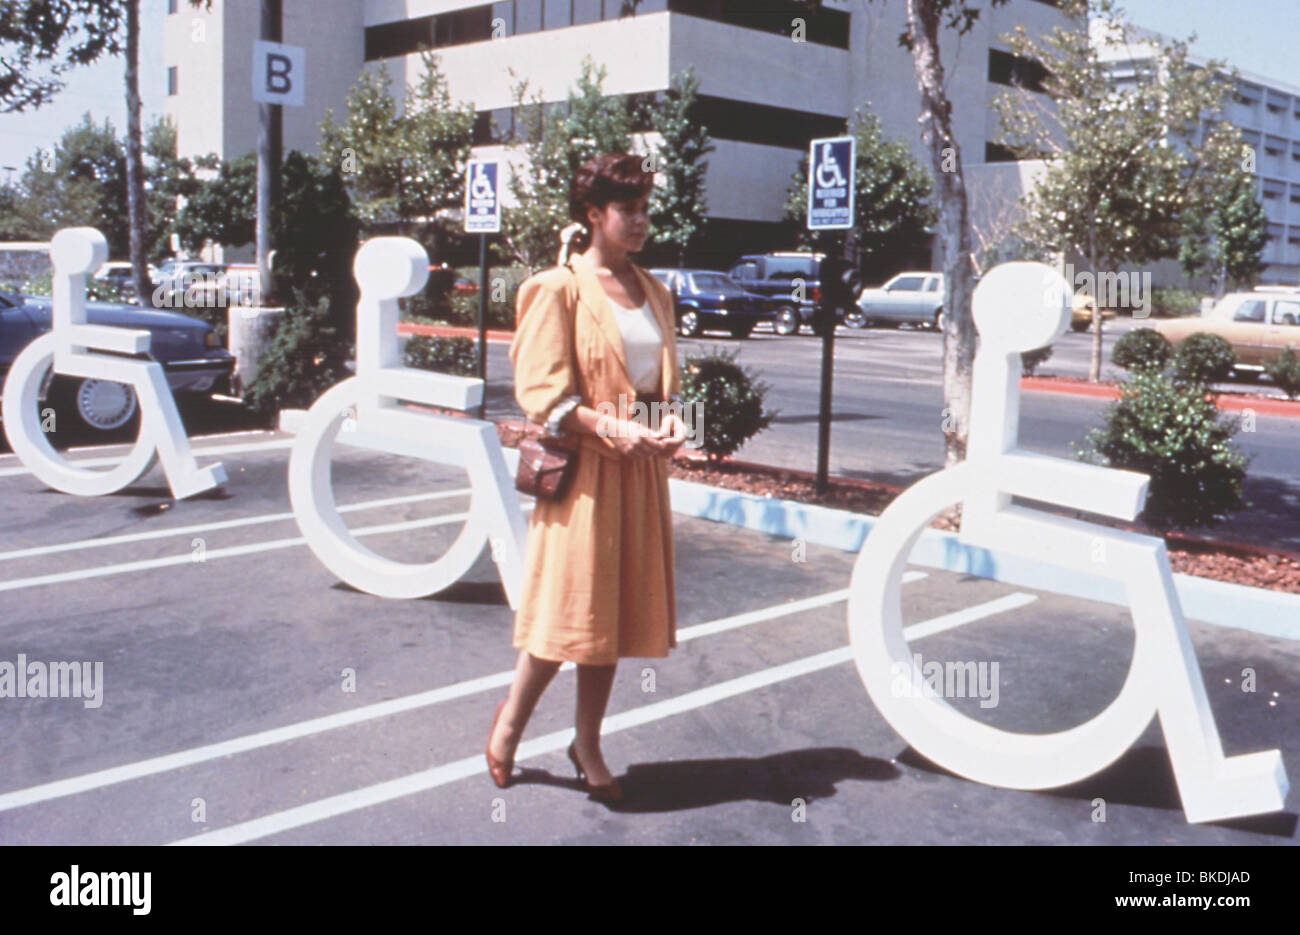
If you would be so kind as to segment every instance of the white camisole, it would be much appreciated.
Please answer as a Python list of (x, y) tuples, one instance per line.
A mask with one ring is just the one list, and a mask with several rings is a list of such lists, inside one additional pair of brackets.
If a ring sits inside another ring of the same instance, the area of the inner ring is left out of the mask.
[(630, 376), (637, 393), (655, 393), (660, 387), (663, 345), (663, 337), (648, 296), (645, 301), (638, 309), (630, 309), (610, 298), (609, 302), (620, 328)]

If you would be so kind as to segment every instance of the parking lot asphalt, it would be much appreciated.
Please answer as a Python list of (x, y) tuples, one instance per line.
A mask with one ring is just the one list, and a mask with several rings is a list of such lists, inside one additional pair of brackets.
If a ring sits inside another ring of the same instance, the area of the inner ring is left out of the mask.
[[(851, 660), (845, 614), (854, 555), (814, 546), (798, 557), (789, 541), (684, 516), (675, 519), (680, 644), (667, 659), (624, 659), (612, 695), (603, 749), (628, 798), (614, 807), (592, 802), (579, 790), (564, 754), (572, 729), (575, 675), (566, 666), (541, 701), (518, 754), (519, 780), (503, 792), (490, 783), (482, 753), (492, 712), (512, 677), (512, 614), (486, 554), (462, 582), (431, 598), (401, 601), (373, 597), (338, 582), (302, 542), (290, 511), (284, 477), (292, 436), (260, 432), (195, 440), (200, 465), (220, 457), (231, 479), (219, 490), (174, 503), (157, 468), (119, 495), (87, 500), (48, 490), (8, 454), (0, 464), (0, 661), (102, 662), (99, 706), (80, 698), (0, 698), (0, 730), (8, 743), (0, 768), (0, 844), (877, 843), (1291, 844), (1296, 840), (1297, 792), (1276, 815), (1202, 825), (1186, 823), (1157, 721), (1115, 765), (1074, 786), (1040, 793), (995, 789), (954, 776), (911, 751), (874, 709)], [(1134, 639), (1126, 610), (930, 569), (914, 569), (902, 592), (905, 625), (930, 624), (910, 644), (928, 660), (984, 663), (997, 693), (951, 700), (974, 718), (1027, 733), (1062, 729), (1101, 712), (1123, 682)], [(1300, 644), (1192, 622), (1190, 627), (1226, 754), (1280, 748), (1294, 778), (1300, 759)], [(335, 492), (349, 527), (389, 558), (429, 560), (455, 536), (468, 501), (465, 477), (448, 468), (357, 449), (340, 449), (333, 462)], [(1255, 670), (1255, 692), (1240, 688), (1247, 668)]]

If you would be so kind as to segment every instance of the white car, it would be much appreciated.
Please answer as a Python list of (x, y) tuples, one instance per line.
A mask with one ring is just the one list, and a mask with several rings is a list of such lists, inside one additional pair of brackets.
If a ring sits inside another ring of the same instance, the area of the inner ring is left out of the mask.
[[(122, 291), (124, 295), (133, 296), (135, 292), (132, 263), (124, 261), (111, 261), (104, 264), (94, 275), (93, 279), (115, 286)], [(151, 264), (147, 264), (147, 269), (150, 280), (155, 281), (158, 275), (158, 269)]]
[(877, 323), (897, 326), (904, 323), (938, 329), (943, 309), (944, 293), (944, 274), (934, 272), (905, 272), (897, 275), (880, 287), (863, 289), (857, 300), (858, 311), (846, 316), (845, 325), (856, 328), (863, 328)]

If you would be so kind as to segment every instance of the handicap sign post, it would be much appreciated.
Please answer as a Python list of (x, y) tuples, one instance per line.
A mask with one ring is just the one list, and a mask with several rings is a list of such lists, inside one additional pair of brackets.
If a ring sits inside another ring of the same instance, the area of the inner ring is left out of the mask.
[[(486, 381), (486, 363), (487, 233), (499, 233), (501, 216), (499, 177), (499, 165), (498, 161), (470, 160), (467, 170), (465, 204), (465, 232), (479, 234), (479, 256), (478, 379)], [(477, 418), (484, 419), (484, 403), (479, 403)]]
[[(810, 144), (807, 225), (809, 231), (853, 229), (855, 220), (855, 139), (851, 136), (811, 140)], [(838, 297), (838, 290), (824, 276), (820, 276), (824, 307), (819, 310), (823, 338), (819, 417), (818, 450), (816, 485), (817, 492), (824, 492), (828, 486), (833, 364), (833, 341), (837, 320), (836, 309), (832, 307), (832, 296)]]
[(809, 196), (807, 230), (851, 229), (854, 225), (854, 191), (855, 141), (853, 137), (814, 139), (810, 145)]

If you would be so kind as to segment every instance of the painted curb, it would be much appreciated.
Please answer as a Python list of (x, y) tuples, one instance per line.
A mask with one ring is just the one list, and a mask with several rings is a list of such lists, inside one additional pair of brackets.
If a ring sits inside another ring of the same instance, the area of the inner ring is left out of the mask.
[[(860, 550), (876, 517), (831, 508), (759, 496), (687, 481), (669, 479), (673, 511), (785, 538), (794, 538), (855, 553)], [(1127, 606), (1123, 584), (1107, 577), (1074, 573), (1027, 557), (962, 544), (956, 534), (928, 528), (921, 534), (909, 560), (913, 563), (1063, 595)], [(1300, 595), (1216, 581), (1184, 574), (1173, 574), (1175, 587), (1187, 619), (1293, 640), (1300, 640)]]
[[(1236, 411), (1253, 410), (1256, 414), (1290, 418), (1300, 418), (1300, 400), (1289, 400), (1272, 397), (1231, 394), (1219, 394), (1216, 403), (1221, 411)], [(1115, 400), (1119, 398), (1119, 389), (1112, 384), (1095, 384), (1036, 377), (1023, 377), (1019, 383), (1023, 391), (1038, 392)]]
[[(454, 326), (430, 325), (408, 322), (400, 322), (397, 327), (398, 334), (407, 336), (416, 335), (439, 337), (468, 337), (476, 340), (478, 336), (477, 328)], [(513, 343), (514, 332), (489, 329), (486, 333), (488, 343)]]

